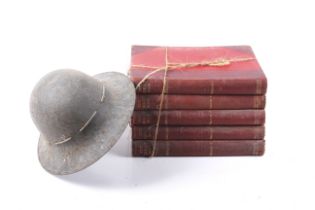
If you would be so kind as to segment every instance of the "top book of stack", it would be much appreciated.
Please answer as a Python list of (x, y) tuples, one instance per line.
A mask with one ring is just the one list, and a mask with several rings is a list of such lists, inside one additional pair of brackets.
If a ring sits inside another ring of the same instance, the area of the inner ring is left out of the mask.
[(163, 85), (164, 67), (168, 66), (166, 81), (165, 94), (182, 94), (215, 95), (265, 95), (267, 87), (267, 80), (250, 46), (203, 47), (169, 47), (147, 46), (132, 46), (132, 57), (129, 75), (135, 86), (149, 73), (162, 68), (162, 70), (150, 75), (137, 89), (137, 94), (161, 94)]

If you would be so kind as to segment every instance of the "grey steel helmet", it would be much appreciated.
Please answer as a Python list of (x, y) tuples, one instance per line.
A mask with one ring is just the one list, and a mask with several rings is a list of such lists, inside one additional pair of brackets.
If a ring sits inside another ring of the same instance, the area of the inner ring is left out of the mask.
[(40, 163), (48, 172), (58, 175), (62, 175), (74, 173), (83, 169), (92, 164), (109, 151), (117, 141), (128, 124), (133, 111), (135, 100), (135, 89), (128, 77), (120, 73), (110, 72), (99, 74), (93, 77), (87, 75), (81, 72), (74, 70), (65, 69), (53, 71), (42, 78), (35, 87), (32, 93), (30, 103), (30, 108), (33, 121), (40, 132), (40, 137), (38, 147), (38, 155)]

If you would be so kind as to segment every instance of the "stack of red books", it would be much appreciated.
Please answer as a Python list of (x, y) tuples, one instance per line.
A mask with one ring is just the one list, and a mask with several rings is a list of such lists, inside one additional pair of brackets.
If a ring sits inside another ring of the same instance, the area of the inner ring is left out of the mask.
[(264, 139), (265, 131), (265, 96), (267, 85), (267, 80), (250, 46), (208, 47), (170, 47), (132, 46), (132, 61), (129, 76), (137, 88), (137, 93), (135, 109), (131, 120), (132, 134), (132, 156), (223, 156), (260, 155), (264, 153), (265, 143)]

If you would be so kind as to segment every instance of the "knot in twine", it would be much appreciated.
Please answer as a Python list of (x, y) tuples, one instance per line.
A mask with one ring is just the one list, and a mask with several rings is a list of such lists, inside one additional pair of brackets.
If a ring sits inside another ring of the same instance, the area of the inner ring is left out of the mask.
[(153, 141), (152, 151), (149, 157), (153, 157), (155, 155), (156, 151), (156, 146), (159, 128), (162, 108), (164, 100), (166, 85), (167, 72), (170, 70), (175, 70), (183, 68), (202, 67), (208, 66), (217, 67), (227, 66), (237, 62), (244, 62), (254, 60), (256, 59), (253, 57), (237, 57), (226, 59), (228, 58), (220, 58), (207, 61), (198, 62), (186, 63), (170, 63), (168, 57), (168, 49), (166, 46), (165, 51), (165, 66), (163, 67), (159, 67), (143, 65), (131, 65), (131, 67), (129, 70), (133, 67), (147, 68), (154, 69), (154, 70), (146, 75), (145, 76), (136, 86), (136, 90), (146, 81), (154, 74), (159, 72), (164, 71), (162, 87), (162, 91), (160, 97), (160, 102), (158, 111), (158, 115), (156, 125)]

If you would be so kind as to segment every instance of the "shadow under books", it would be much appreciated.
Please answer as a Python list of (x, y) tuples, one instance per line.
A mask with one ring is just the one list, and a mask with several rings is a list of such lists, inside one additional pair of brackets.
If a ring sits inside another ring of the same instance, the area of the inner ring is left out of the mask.
[(129, 126), (123, 134), (117, 143), (108, 154), (91, 166), (75, 174), (63, 176), (59, 176), (60, 179), (77, 184), (91, 187), (106, 188), (121, 188), (140, 187), (160, 182), (173, 176), (180, 175), (189, 169), (193, 166), (192, 159), (184, 158), (135, 158), (131, 156), (131, 130)]

